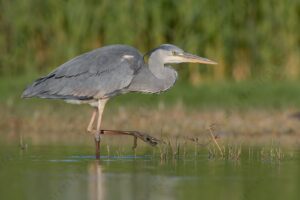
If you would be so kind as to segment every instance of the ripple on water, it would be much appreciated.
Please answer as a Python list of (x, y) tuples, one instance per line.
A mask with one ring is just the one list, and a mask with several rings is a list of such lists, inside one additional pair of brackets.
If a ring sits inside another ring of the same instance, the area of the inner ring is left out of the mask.
[[(133, 161), (138, 159), (139, 160), (144, 160), (146, 161), (151, 159), (151, 156), (147, 155), (139, 156), (131, 155), (128, 155), (124, 156), (100, 156), (100, 160), (103, 161)], [(95, 156), (93, 155), (77, 155), (75, 156), (70, 156), (66, 158), (58, 159), (48, 159), (49, 162), (77, 162), (86, 161), (95, 160)], [(39, 161), (39, 159), (35, 159), (35, 161)], [(43, 160), (45, 159), (40, 159)]]

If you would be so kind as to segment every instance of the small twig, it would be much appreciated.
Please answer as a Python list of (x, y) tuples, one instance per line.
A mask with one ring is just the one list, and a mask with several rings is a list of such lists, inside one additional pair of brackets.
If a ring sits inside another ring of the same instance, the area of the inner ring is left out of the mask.
[(21, 133), (20, 137), (19, 146), (21, 150), (26, 150), (27, 148), (27, 144), (24, 144), (23, 140), (23, 136)]
[(137, 146), (137, 138), (138, 137), (134, 136), (134, 140), (133, 144), (132, 149), (135, 150)]
[(216, 138), (213, 133), (212, 131), (213, 125), (211, 125), (208, 129), (212, 139), (218, 148), (222, 157), (224, 156), (223, 152), (218, 143), (216, 140)]

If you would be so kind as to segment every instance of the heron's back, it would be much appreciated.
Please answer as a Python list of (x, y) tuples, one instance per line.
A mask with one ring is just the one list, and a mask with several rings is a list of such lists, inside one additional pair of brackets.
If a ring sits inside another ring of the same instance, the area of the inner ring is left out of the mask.
[(132, 47), (124, 45), (113, 45), (100, 48), (94, 50), (78, 56), (60, 66), (48, 75), (38, 79), (23, 92), (22, 97), (26, 98), (33, 97), (56, 99), (64, 99), (85, 100), (105, 98), (115, 95), (119, 93), (130, 84), (134, 76), (143, 65), (143, 58), (140, 52)]

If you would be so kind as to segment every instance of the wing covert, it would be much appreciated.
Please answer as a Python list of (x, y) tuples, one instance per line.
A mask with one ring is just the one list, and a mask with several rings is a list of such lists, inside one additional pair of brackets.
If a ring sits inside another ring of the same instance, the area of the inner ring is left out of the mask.
[[(116, 93), (129, 85), (132, 80), (134, 75), (139, 69), (143, 61), (140, 53), (132, 47), (121, 45), (114, 45), (100, 48), (76, 57), (62, 65), (48, 75), (39, 79), (24, 91), (23, 96), (25, 97), (38, 96), (44, 98), (78, 98), (82, 99), (101, 98)], [(132, 59), (124, 59), (124, 55), (132, 55)]]

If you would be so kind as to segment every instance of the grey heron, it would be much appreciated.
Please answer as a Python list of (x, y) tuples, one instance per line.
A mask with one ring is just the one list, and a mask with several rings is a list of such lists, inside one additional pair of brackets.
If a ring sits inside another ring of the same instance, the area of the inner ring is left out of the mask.
[[(22, 97), (25, 98), (35, 97), (51, 99), (62, 99), (69, 103), (74, 103), (78, 104), (85, 103), (89, 104), (95, 108), (87, 128), (87, 131), (94, 134), (96, 143), (96, 155), (99, 150), (100, 140), (102, 115), (106, 102), (112, 97), (130, 92), (155, 93), (159, 93), (167, 90), (172, 87), (177, 79), (177, 72), (171, 67), (165, 64), (180, 63), (191, 63), (216, 64), (216, 62), (186, 52), (174, 45), (168, 44), (163, 44), (143, 55), (136, 49), (130, 46), (124, 45), (111, 45), (96, 49), (78, 56), (61, 65), (56, 69), (47, 75), (38, 79), (23, 92)], [(94, 129), (94, 123), (97, 117), (97, 124)]]

